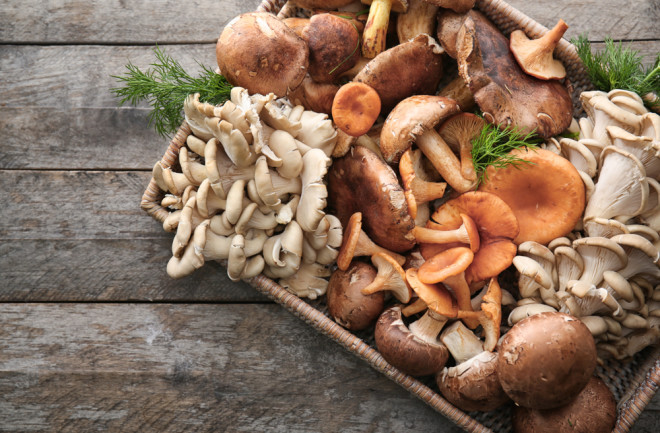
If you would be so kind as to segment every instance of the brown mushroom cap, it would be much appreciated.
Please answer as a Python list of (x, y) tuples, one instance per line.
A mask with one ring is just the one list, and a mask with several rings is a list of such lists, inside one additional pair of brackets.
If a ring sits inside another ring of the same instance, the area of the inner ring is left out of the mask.
[(333, 101), (335, 96), (339, 89), (338, 85), (330, 83), (317, 83), (307, 74), (301, 84), (294, 89), (287, 91), (287, 97), (293, 105), (302, 105), (305, 109), (319, 113), (331, 114)]
[(352, 68), (357, 62), (360, 56), (357, 49), (360, 37), (359, 33), (349, 20), (330, 13), (323, 13), (312, 16), (308, 25), (303, 29), (302, 36), (309, 49), (309, 73), (313, 80), (319, 83), (331, 83), (344, 72)]
[(430, 36), (422, 34), (407, 42), (400, 44), (381, 53), (367, 63), (361, 71), (355, 76), (354, 81), (361, 82), (369, 85), (377, 91), (380, 97), (382, 106), (382, 113), (388, 112), (400, 101), (414, 94), (434, 94), (442, 76), (442, 56), (443, 50)]
[(353, 261), (346, 271), (336, 270), (330, 278), (326, 294), (328, 311), (331, 317), (342, 326), (350, 330), (363, 330), (374, 324), (385, 307), (384, 292), (379, 292), (369, 295), (362, 295), (361, 290), (372, 282), (376, 276), (376, 269), (368, 263)]
[(415, 141), (426, 132), (431, 130), (444, 120), (460, 111), (458, 104), (450, 99), (432, 95), (414, 95), (400, 102), (389, 114), (381, 131), (379, 145), (384, 158), (389, 162), (397, 162), (405, 151), (412, 146)]
[[(518, 222), (511, 208), (501, 199), (493, 194), (476, 191), (472, 191), (462, 194), (454, 199), (447, 201), (435, 211), (426, 227), (441, 230), (452, 230), (460, 227), (463, 222), (462, 214), (469, 215), (479, 229), (480, 245), (471, 264), (466, 271), (466, 279), (469, 283), (486, 280), (499, 274), (510, 265), (517, 252), (517, 248), (512, 240), (518, 235), (519, 229)], [(423, 244), (419, 246), (423, 257), (427, 259), (445, 250), (462, 244)]]
[(518, 221), (521, 230), (513, 241), (517, 244), (527, 241), (535, 241), (544, 245), (556, 238), (564, 236), (573, 230), (583, 214), (586, 198), (584, 184), (576, 168), (566, 159), (550, 151), (542, 149), (529, 150), (517, 149), (510, 153), (532, 163), (515, 166), (510, 165), (498, 170), (491, 166), (486, 170), (487, 180), (479, 187), (479, 191), (488, 192), (499, 197), (510, 206)]
[(441, 342), (433, 343), (416, 338), (406, 326), (402, 319), (401, 306), (397, 305), (386, 309), (377, 320), (374, 334), (376, 345), (383, 358), (403, 372), (412, 376), (425, 376), (434, 374), (444, 367), (449, 355), (447, 348)]
[(545, 410), (536, 410), (518, 406), (514, 407), (513, 420), (513, 431), (518, 433), (608, 433), (612, 431), (616, 423), (617, 412), (615, 399), (612, 393), (605, 383), (594, 375), (575, 399), (566, 405), (555, 409)]
[(362, 146), (354, 146), (345, 156), (335, 159), (327, 174), (328, 190), (328, 205), (345, 227), (350, 216), (356, 212), (362, 212), (362, 228), (377, 245), (395, 252), (404, 252), (410, 250), (415, 244), (411, 231), (414, 226), (414, 221), (409, 214), (404, 192), (393, 169), (374, 152)]
[(504, 336), (499, 345), (498, 373), (503, 389), (515, 403), (521, 406), (538, 409), (552, 409), (566, 404), (584, 388), (596, 369), (597, 356), (595, 343), (590, 331), (579, 319), (567, 314), (556, 312), (545, 312), (528, 317), (516, 323)]
[(290, 28), (272, 14), (264, 12), (252, 12), (239, 15), (223, 29), (216, 46), (217, 61), (221, 72), (232, 85), (246, 88), (250, 94), (268, 94), (272, 92), (279, 97), (285, 96), (288, 89), (294, 89), (301, 83), (307, 72), (309, 51), (305, 42)]
[(496, 125), (515, 127), (523, 133), (533, 132), (546, 138), (562, 133), (571, 124), (573, 107), (571, 97), (566, 87), (557, 80), (540, 80), (524, 73), (510, 51), (508, 39), (482, 14), (475, 10), (470, 10), (457, 36), (456, 42), (459, 73), (468, 85), (486, 120)]
[(500, 385), (497, 373), (498, 357), (496, 353), (485, 351), (458, 365), (444, 369), (436, 375), (436, 382), (440, 392), (446, 399), (457, 407), (465, 411), (490, 411), (496, 409), (510, 400)]
[(468, 15), (464, 13), (460, 14), (448, 9), (441, 9), (438, 13), (437, 17), (438, 21), (437, 32), (437, 39), (447, 54), (452, 58), (457, 59), (457, 43), (456, 38), (460, 29), (462, 26), (465, 19)]

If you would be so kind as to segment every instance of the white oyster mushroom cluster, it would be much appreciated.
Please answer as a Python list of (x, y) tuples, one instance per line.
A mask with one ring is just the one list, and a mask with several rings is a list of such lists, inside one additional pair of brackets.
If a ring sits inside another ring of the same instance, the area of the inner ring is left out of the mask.
[(229, 100), (220, 106), (200, 102), (198, 94), (189, 96), (184, 105), (185, 118), (192, 132), (179, 152), (180, 171), (157, 163), (153, 170), (153, 176), (160, 189), (166, 192), (161, 204), (172, 211), (162, 224), (166, 231), (176, 231), (167, 272), (173, 279), (188, 275), (210, 260), (226, 263), (229, 278), (234, 281), (252, 278), (262, 273), (298, 296), (315, 298), (325, 293), (330, 273), (328, 266), (335, 262), (342, 239), (342, 226), (337, 218), (325, 212), (327, 192), (324, 177), (330, 164), (337, 133), (327, 115), (305, 110), (273, 95), (249, 95), (244, 88), (234, 87)]
[(546, 246), (529, 242), (521, 243), (513, 263), (519, 274), (519, 291), (522, 298), (509, 316), (510, 325), (529, 315), (554, 310), (576, 315), (587, 325), (596, 339), (600, 357), (625, 358), (660, 340), (660, 235), (660, 154), (660, 115), (647, 111), (640, 96), (627, 91), (615, 90), (608, 93), (597, 91), (582, 93), (581, 100), (587, 116), (578, 121), (580, 138), (576, 140), (565, 138), (546, 144), (572, 162), (585, 181), (587, 200), (582, 222), (569, 237), (555, 239)]

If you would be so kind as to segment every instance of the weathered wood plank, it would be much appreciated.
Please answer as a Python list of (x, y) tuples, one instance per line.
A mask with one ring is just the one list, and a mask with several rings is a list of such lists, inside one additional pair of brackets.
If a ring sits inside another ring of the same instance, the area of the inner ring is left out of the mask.
[[(255, 10), (260, 1), (256, 0), (243, 1), (235, 0), (199, 0), (191, 7), (190, 3), (171, 0), (154, 0), (138, 2), (110, 1), (78, 2), (69, 1), (51, 2), (46, 6), (39, 0), (31, 0), (22, 2), (11, 2), (0, 10), (0, 43), (48, 43), (125, 44), (187, 42), (210, 42), (217, 38), (225, 24), (239, 12)], [(550, 6), (545, 2), (531, 2), (527, 0), (510, 0), (509, 3), (537, 21), (547, 26), (553, 26), (559, 18), (563, 18), (571, 27), (567, 34), (571, 37), (588, 30), (592, 38), (601, 39), (608, 35), (618, 39), (652, 39), (658, 36), (655, 24), (660, 18), (660, 8), (655, 0), (641, 0), (634, 2), (619, 0), (585, 0), (577, 3), (571, 0), (556, 0)]]
[(660, 3), (656, 0), (641, 0), (633, 2), (621, 0), (555, 0), (550, 2), (523, 0), (506, 0), (509, 4), (536, 21), (548, 27), (554, 26), (561, 17), (570, 26), (565, 35), (568, 39), (575, 37), (583, 33), (588, 32), (590, 40), (601, 41), (608, 36), (618, 40), (644, 40), (655, 39), (659, 37), (657, 23), (660, 19)]
[(0, 430), (4, 432), (87, 431), (158, 432), (262, 432), (324, 432), (461, 431), (446, 419), (350, 354), (299, 321), (276, 305), (73, 305), (0, 305)]
[(261, 0), (200, 0), (193, 2), (170, 0), (153, 0), (135, 1), (113, 0), (77, 1), (65, 0), (46, 2), (37, 0), (20, 1), (11, 1), (0, 9), (0, 43), (67, 43), (106, 44), (127, 43), (125, 44), (188, 42), (208, 42), (216, 39), (227, 22), (239, 13), (255, 10)]
[(166, 274), (167, 263), (171, 256), (171, 239), (150, 239), (140, 238), (133, 240), (124, 239), (56, 240), (0, 240), (0, 302), (95, 302), (100, 301), (119, 302), (132, 301), (155, 302), (265, 302), (267, 298), (245, 283), (234, 283), (227, 277), (226, 270), (216, 262), (209, 262), (189, 276), (175, 281)]
[[(0, 169), (39, 168), (96, 169), (138, 169), (149, 170), (165, 151), (169, 139), (158, 136), (148, 124), (148, 108), (118, 108), (118, 100), (108, 90), (118, 85), (111, 75), (122, 74), (124, 66), (129, 60), (143, 69), (153, 60), (152, 47), (52, 47), (0, 46), (0, 68), (3, 72), (3, 79), (0, 83), (0, 99), (4, 104), (0, 109), (0, 130), (3, 136), (3, 144), (0, 148)], [(167, 46), (166, 51), (192, 71), (199, 71), (196, 60), (208, 65), (215, 61), (212, 46), (208, 45)], [(660, 49), (660, 40), (633, 43), (649, 63)], [(603, 44), (596, 43), (593, 48), (601, 49)], [(34, 71), (26, 76), (25, 70)], [(99, 57), (107, 60), (98, 63)]]

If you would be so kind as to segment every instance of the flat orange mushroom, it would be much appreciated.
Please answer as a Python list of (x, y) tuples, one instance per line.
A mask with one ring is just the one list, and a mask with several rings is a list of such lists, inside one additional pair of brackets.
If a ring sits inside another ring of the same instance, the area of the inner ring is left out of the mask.
[(371, 128), (380, 114), (381, 108), (381, 101), (377, 92), (369, 85), (359, 82), (349, 82), (340, 87), (335, 95), (332, 106), (332, 115), (335, 125), (341, 130), (347, 134), (356, 137), (366, 134)]
[(515, 215), (520, 227), (518, 235), (514, 237), (514, 243), (520, 244), (526, 241), (534, 241), (544, 245), (552, 240), (566, 235), (573, 230), (582, 217), (585, 207), (585, 190), (584, 183), (577, 170), (570, 161), (550, 151), (542, 149), (527, 150), (517, 149), (510, 153), (530, 163), (516, 166), (510, 165), (500, 169), (491, 166), (486, 171), (487, 180), (479, 187), (479, 191), (496, 195), (509, 205)]
[[(438, 230), (451, 230), (459, 228), (464, 222), (461, 214), (468, 215), (475, 223), (479, 231), (480, 245), (472, 263), (466, 270), (466, 279), (470, 284), (488, 279), (499, 274), (511, 265), (513, 258), (517, 253), (517, 248), (512, 240), (518, 235), (519, 229), (518, 222), (511, 208), (501, 199), (494, 194), (478, 191), (470, 191), (446, 202), (435, 211), (426, 227)], [(423, 257), (428, 260), (433, 256), (447, 249), (465, 245), (458, 243), (440, 244), (422, 243), (420, 245), (420, 251)]]

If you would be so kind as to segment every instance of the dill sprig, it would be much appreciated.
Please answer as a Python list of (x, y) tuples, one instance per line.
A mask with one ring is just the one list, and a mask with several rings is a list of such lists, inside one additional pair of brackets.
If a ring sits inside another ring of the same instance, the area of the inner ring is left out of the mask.
[(486, 169), (490, 166), (497, 168), (503, 168), (509, 165), (519, 166), (523, 164), (534, 164), (530, 162), (510, 153), (512, 150), (524, 147), (532, 149), (536, 149), (543, 140), (533, 132), (524, 134), (514, 127), (501, 128), (495, 125), (486, 122), (480, 133), (472, 142), (472, 151), (471, 153), (474, 167), (478, 177), (478, 186), (487, 180), (487, 173)]
[(605, 38), (605, 47), (603, 51), (594, 53), (586, 35), (581, 35), (571, 41), (576, 47), (577, 53), (585, 67), (591, 81), (597, 89), (607, 92), (614, 89), (628, 90), (636, 93), (643, 98), (648, 108), (653, 109), (660, 109), (660, 52), (656, 57), (655, 62), (646, 69), (643, 64), (644, 56), (637, 51), (625, 46), (621, 42), (615, 43), (612, 38)]
[(143, 71), (131, 62), (126, 66), (127, 72), (121, 76), (111, 76), (120, 82), (124, 86), (110, 89), (120, 99), (120, 105), (128, 103), (136, 107), (140, 101), (147, 100), (152, 109), (149, 115), (149, 124), (162, 136), (174, 133), (183, 121), (183, 103), (188, 95), (200, 92), (200, 100), (213, 104), (219, 104), (229, 99), (232, 86), (227, 81), (224, 77), (205, 66), (198, 63), (202, 69), (201, 76), (193, 77), (186, 72), (181, 65), (170, 56), (164, 53), (159, 47), (154, 47), (156, 61), (150, 65), (151, 69)]

